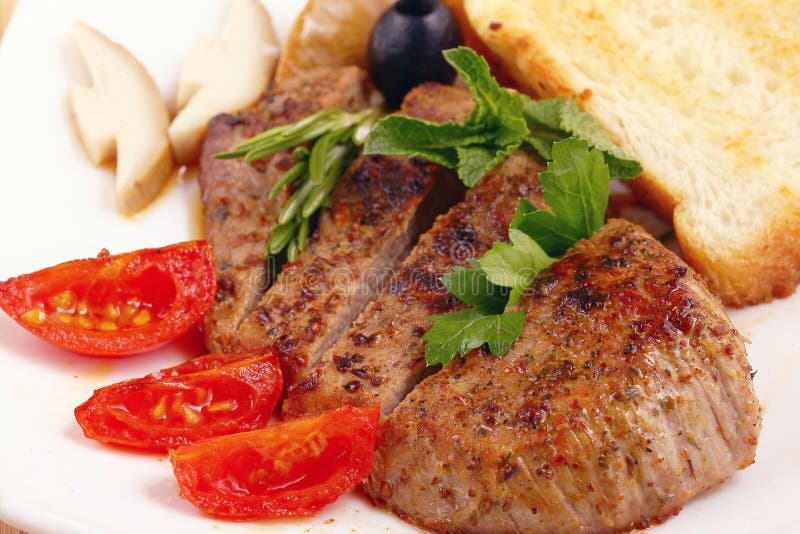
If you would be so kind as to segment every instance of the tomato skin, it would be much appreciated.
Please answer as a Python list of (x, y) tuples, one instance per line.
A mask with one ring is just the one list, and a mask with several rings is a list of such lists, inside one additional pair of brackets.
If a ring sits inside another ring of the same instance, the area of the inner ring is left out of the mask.
[(0, 282), (0, 307), (19, 324), (42, 339), (74, 352), (98, 356), (120, 356), (152, 350), (184, 334), (204, 317), (214, 300), (216, 285), (211, 246), (207, 241), (190, 241), (156, 249), (145, 249), (111, 256), (105, 249), (95, 258), (76, 260)]
[(181, 496), (211, 515), (233, 519), (261, 519), (312, 515), (366, 478), (372, 469), (380, 412), (378, 405), (367, 407), (345, 406), (319, 415), (300, 418), (268, 426), (260, 430), (218, 437), (171, 450), (170, 455)]
[(279, 360), (273, 352), (265, 351), (226, 355), (212, 354), (195, 359), (141, 378), (120, 382), (95, 391), (92, 397), (75, 409), (75, 416), (86, 437), (110, 444), (147, 450), (160, 451), (211, 437), (261, 428), (267, 425), (282, 392), (283, 384)]

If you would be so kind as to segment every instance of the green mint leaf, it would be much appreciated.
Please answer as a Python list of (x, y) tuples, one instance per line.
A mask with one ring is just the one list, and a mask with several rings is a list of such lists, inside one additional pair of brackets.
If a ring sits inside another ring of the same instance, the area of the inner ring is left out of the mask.
[(531, 210), (533, 205), (520, 203), (511, 227), (522, 231), (533, 239), (551, 256), (560, 256), (578, 240), (588, 237), (603, 225), (609, 192), (609, 172), (600, 149), (589, 150), (587, 141), (569, 138), (553, 144), (553, 161), (548, 163), (547, 171), (540, 175), (544, 200), (551, 211)]
[(524, 117), (532, 135), (538, 136), (539, 133), (548, 133), (553, 136), (557, 136), (557, 140), (567, 136), (567, 132), (564, 131), (561, 117), (562, 109), (568, 99), (563, 97), (556, 97), (547, 99), (535, 100), (528, 98), (524, 101)]
[(531, 134), (526, 141), (545, 160), (552, 159), (552, 143), (573, 136), (587, 141), (590, 145), (603, 151), (612, 177), (624, 179), (634, 178), (641, 173), (642, 169), (638, 162), (629, 158), (624, 152), (612, 142), (603, 128), (592, 116), (581, 109), (575, 98), (557, 97), (540, 100), (525, 99), (523, 109), (525, 119)]
[(469, 187), (474, 186), (479, 180), (518, 148), (521, 142), (516, 142), (513, 144), (499, 148), (491, 145), (482, 145), (460, 146), (455, 149), (458, 156), (457, 172), (462, 182)]
[(461, 75), (471, 90), (476, 106), (466, 120), (457, 123), (451, 122), (442, 124), (396, 115), (384, 118), (371, 131), (365, 143), (365, 154), (405, 155), (411, 157), (420, 157), (456, 170), (460, 178), (470, 188), (525, 141), (529, 134), (523, 111), (527, 97), (502, 88), (491, 75), (488, 65), (484, 59), (469, 48), (461, 47), (444, 52), (445, 58)]
[(642, 171), (640, 164), (626, 155), (624, 151), (613, 143), (602, 126), (589, 114), (580, 108), (575, 98), (570, 98), (565, 101), (560, 111), (561, 127), (570, 134), (585, 140), (593, 146), (604, 152), (610, 169), (611, 176), (623, 179), (636, 178)]
[(535, 151), (543, 160), (548, 161), (552, 159), (552, 147), (553, 141), (549, 139), (545, 139), (532, 136), (526, 139), (525, 143), (533, 148)]
[(441, 281), (448, 291), (461, 301), (472, 306), (486, 313), (501, 313), (506, 306), (509, 291), (490, 282), (475, 260), (471, 260), (471, 267), (456, 266), (451, 273), (442, 276)]
[(374, 127), (365, 141), (364, 154), (401, 155), (411, 157), (419, 157), (452, 169), (456, 168), (459, 162), (455, 147), (459, 145), (484, 141), (485, 137), (478, 127), (468, 126), (462, 123), (436, 123), (399, 115), (391, 115), (380, 120)]
[(617, 157), (616, 155), (609, 153), (605, 153), (605, 160), (609, 168), (610, 176), (616, 178), (624, 180), (636, 178), (644, 171), (638, 161), (634, 160)]
[(464, 123), (479, 127), (491, 134), (489, 138), (496, 147), (495, 152), (502, 151), (506, 146), (514, 144), (519, 145), (529, 133), (523, 113), (526, 97), (501, 87), (491, 74), (489, 66), (485, 59), (469, 48), (462, 46), (442, 52), (444, 56), (466, 83), (471, 92), (476, 105), (474, 110)]
[(432, 326), (422, 338), (427, 342), (425, 357), (428, 365), (443, 364), (448, 362), (456, 355), (465, 355), (472, 350), (487, 344), (492, 354), (503, 356), (521, 333), (525, 322), (525, 312), (519, 311), (501, 314), (487, 314), (479, 310), (472, 308), (456, 312), (430, 317)]
[(509, 299), (510, 306), (517, 303), (539, 272), (554, 262), (556, 260), (550, 257), (536, 241), (519, 229), (511, 228), (509, 232), (510, 243), (497, 243), (479, 259), (478, 263), (489, 281), (496, 285), (511, 288), (512, 292)]
[(477, 107), (483, 108), (486, 113), (499, 117), (502, 113), (499, 104), (507, 95), (508, 91), (500, 86), (491, 74), (489, 66), (485, 59), (468, 47), (460, 46), (443, 52), (444, 59), (453, 67), (466, 83), (471, 91)]

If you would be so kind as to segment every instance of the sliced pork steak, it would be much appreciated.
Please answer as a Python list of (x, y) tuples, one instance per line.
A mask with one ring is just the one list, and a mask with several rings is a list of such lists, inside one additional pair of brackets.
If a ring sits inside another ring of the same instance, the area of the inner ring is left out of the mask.
[[(266, 346), (276, 347), (281, 355), (285, 383), (291, 387), (341, 335), (364, 308), (387, 284), (399, 264), (408, 254), (422, 232), (429, 228), (436, 216), (462, 197), (465, 191), (451, 171), (424, 161), (402, 157), (360, 156), (348, 169), (333, 192), (330, 205), (321, 213), (317, 230), (305, 250), (294, 263), (286, 265), (271, 287), (237, 330), (236, 350)], [(401, 113), (420, 116), (412, 99), (402, 105)], [(435, 119), (436, 115), (428, 114), (425, 118)]]
[(202, 197), (206, 235), (213, 244), (218, 283), (217, 297), (204, 325), (206, 344), (209, 350), (215, 352), (230, 350), (236, 328), (264, 292), (271, 277), (264, 259), (264, 246), (286, 198), (282, 196), (274, 200), (268, 198), (269, 190), (292, 163), (289, 152), (283, 152), (250, 165), (241, 159), (217, 160), (213, 157), (215, 153), (229, 150), (239, 142), (267, 128), (293, 122), (322, 109), (339, 108), (355, 111), (367, 107), (366, 75), (357, 68), (316, 70), (305, 77), (291, 80), (271, 87), (256, 106), (240, 113), (219, 115), (212, 120), (201, 152), (199, 181)]
[(760, 427), (760, 411), (742, 341), (719, 302), (695, 273), (642, 229), (615, 219), (539, 276), (521, 305), (528, 310), (523, 335), (503, 359), (477, 351), (452, 362), (417, 386), (384, 422), (381, 429), (373, 472), (363, 486), (374, 501), (415, 523), (441, 532), (611, 532), (639, 527), (669, 516), (694, 496), (753, 462)]
[[(345, 404), (364, 405), (380, 403), (384, 415), (390, 412), (426, 373), (425, 343), (420, 337), (431, 327), (426, 317), (460, 309), (464, 306), (448, 293), (439, 280), (440, 276), (482, 254), (496, 241), (506, 241), (508, 225), (520, 198), (527, 198), (541, 208), (543, 204), (538, 176), (543, 168), (523, 151), (518, 151), (497, 167), (468, 192), (464, 200), (439, 217), (431, 229), (424, 234), (379, 298), (371, 303), (352, 326), (321, 359), (310, 374), (287, 391), (288, 396), (283, 406), (284, 414), (290, 416), (323, 411)], [(447, 118), (458, 119), (467, 116), (472, 107), (471, 97), (467, 91), (429, 84), (416, 89), (407, 98), (427, 110), (445, 110)]]

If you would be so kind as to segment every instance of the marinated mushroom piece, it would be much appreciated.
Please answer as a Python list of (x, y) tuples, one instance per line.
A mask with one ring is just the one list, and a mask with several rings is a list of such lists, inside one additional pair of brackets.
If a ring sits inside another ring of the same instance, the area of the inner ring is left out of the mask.
[(236, 0), (227, 19), (221, 36), (215, 40), (200, 38), (184, 63), (179, 79), (176, 102), (180, 110), (169, 127), (169, 136), (176, 159), (184, 165), (197, 159), (210, 119), (219, 113), (239, 111), (255, 103), (265, 88), (273, 72), (278, 54), (278, 43), (269, 14), (258, 0)]
[(374, 83), (383, 95), (388, 105), (394, 108), (398, 107), (406, 93), (422, 82), (431, 81), (451, 83), (457, 74), (442, 56), (442, 51), (460, 45), (462, 41), (462, 35), (457, 20), (446, 6), (437, 0), (400, 0), (383, 14), (373, 28), (369, 43), (368, 56), (369, 70)]
[(69, 90), (69, 100), (80, 137), (90, 160), (97, 165), (116, 157), (116, 193), (118, 209), (124, 213), (133, 213), (141, 209), (158, 193), (172, 168), (172, 156), (166, 132), (169, 121), (168, 113), (156, 84), (143, 66), (129, 51), (100, 32), (82, 22), (77, 22), (74, 27), (74, 36), (82, 57), (86, 63), (92, 82), (91, 86), (72, 85)]

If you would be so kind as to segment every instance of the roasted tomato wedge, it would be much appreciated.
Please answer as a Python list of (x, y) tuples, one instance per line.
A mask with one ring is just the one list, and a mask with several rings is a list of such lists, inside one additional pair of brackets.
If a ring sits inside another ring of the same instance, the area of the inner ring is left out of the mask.
[(85, 354), (108, 356), (131, 354), (151, 350), (184, 334), (206, 314), (212, 303), (216, 292), (216, 282), (210, 245), (205, 241), (192, 241), (157, 249), (146, 249), (112, 256), (104, 249), (96, 258), (66, 262), (53, 267), (0, 282), (0, 307), (22, 326), (43, 339), (72, 351)]
[(347, 406), (315, 416), (301, 418), (268, 426), (260, 430), (214, 438), (169, 451), (182, 496), (209, 514), (234, 519), (249, 519), (312, 515), (362, 481), (371, 472), (380, 413), (378, 405), (365, 408)]
[(91, 398), (75, 409), (75, 416), (87, 437), (106, 443), (150, 450), (163, 450), (210, 437), (256, 429), (267, 425), (281, 393), (283, 384), (278, 357), (271, 352), (234, 354), (232, 355), (207, 355), (144, 377), (119, 383), (96, 390)]

